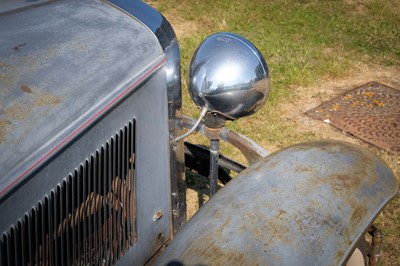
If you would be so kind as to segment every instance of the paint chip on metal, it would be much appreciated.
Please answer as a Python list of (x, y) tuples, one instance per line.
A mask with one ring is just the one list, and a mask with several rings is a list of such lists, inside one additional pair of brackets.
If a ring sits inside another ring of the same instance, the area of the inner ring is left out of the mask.
[(377, 82), (370, 82), (355, 89), (351, 90), (340, 96), (313, 109), (306, 112), (306, 115), (318, 120), (327, 121), (333, 126), (369, 143), (390, 152), (400, 155), (400, 91)]

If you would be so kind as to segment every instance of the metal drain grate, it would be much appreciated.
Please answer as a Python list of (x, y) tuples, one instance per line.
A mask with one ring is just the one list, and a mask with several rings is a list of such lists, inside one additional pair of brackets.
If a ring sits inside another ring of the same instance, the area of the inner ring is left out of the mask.
[(343, 95), (306, 112), (307, 115), (315, 119), (321, 120), (330, 124), (335, 127), (363, 140), (390, 152), (400, 155), (400, 91), (376, 82), (370, 82), (358, 88), (349, 91)]

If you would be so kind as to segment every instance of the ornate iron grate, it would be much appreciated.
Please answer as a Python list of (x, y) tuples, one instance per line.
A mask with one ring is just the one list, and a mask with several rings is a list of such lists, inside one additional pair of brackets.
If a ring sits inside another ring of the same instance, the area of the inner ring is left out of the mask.
[(67, 177), (63, 180), (27, 213), (12, 226), (0, 239), (1, 266), (25, 265), (111, 265), (121, 258), (136, 241), (137, 234), (136, 225), (136, 204), (135, 143), (135, 122), (133, 119), (105, 144), (80, 165)]
[(400, 91), (376, 82), (371, 82), (353, 90), (349, 91), (343, 95), (305, 113), (311, 117), (328, 123), (335, 127), (353, 135), (361, 139), (390, 152), (400, 154)]

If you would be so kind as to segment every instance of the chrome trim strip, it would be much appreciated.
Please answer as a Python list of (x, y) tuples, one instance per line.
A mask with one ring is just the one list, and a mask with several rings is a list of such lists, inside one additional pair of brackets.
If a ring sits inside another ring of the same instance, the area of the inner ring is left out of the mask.
[(181, 85), (180, 62), (180, 52), (176, 36), (169, 22), (157, 11), (145, 3), (139, 1), (109, 0), (108, 3), (122, 10), (142, 22), (155, 36), (158, 40), (167, 58), (167, 62), (164, 68), (167, 77), (168, 101), (168, 110), (170, 137), (170, 167), (171, 189), (172, 200), (173, 228), (174, 234), (186, 221), (186, 190), (184, 170), (184, 147), (183, 143), (174, 143), (174, 139), (178, 136), (182, 134), (182, 102)]

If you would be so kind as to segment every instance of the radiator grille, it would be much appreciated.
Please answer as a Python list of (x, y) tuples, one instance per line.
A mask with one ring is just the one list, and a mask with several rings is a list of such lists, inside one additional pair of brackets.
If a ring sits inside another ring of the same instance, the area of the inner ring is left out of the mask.
[(1, 264), (5, 266), (24, 265), (111, 265), (117, 262), (137, 240), (136, 222), (135, 133), (135, 122), (133, 119), (105, 144), (80, 165), (67, 177), (54, 188), (34, 207), (6, 231), (0, 240)]

